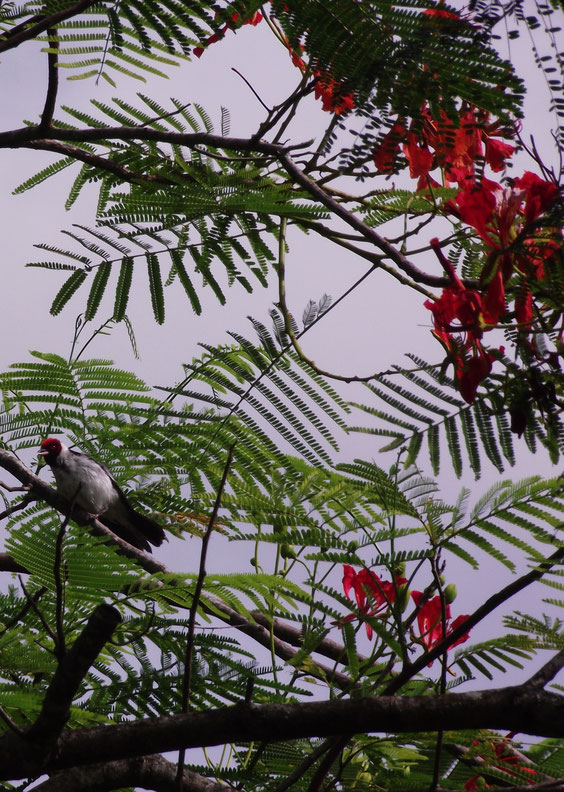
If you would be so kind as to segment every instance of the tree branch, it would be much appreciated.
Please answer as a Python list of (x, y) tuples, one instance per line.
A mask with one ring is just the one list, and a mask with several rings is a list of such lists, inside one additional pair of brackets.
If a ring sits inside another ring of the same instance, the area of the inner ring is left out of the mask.
[[(509, 584), (486, 601), (457, 628), (451, 632), (429, 652), (424, 653), (390, 682), (384, 692), (387, 696), (396, 692), (417, 673), (439, 656), (455, 641), (512, 596), (539, 579), (564, 557), (564, 548), (559, 548), (549, 558), (534, 569)], [(242, 616), (219, 599), (207, 593), (206, 597), (214, 607), (208, 611), (255, 640), (270, 651), (273, 642), (275, 654), (283, 660), (291, 660), (297, 651), (283, 640), (270, 634), (269, 626), (257, 623)], [(10, 452), (0, 449), (0, 466), (12, 474), (22, 483), (31, 487), (29, 495), (30, 500), (41, 498), (63, 514), (68, 514), (68, 503), (51, 487), (33, 473)], [(134, 560), (149, 573), (170, 573), (168, 568), (152, 556), (132, 546), (114, 534), (101, 523), (76, 506), (72, 518), (80, 525), (88, 525), (93, 534), (110, 538), (119, 548), (121, 553)], [(317, 674), (314, 667), (308, 672), (345, 689), (350, 689), (351, 681), (347, 675), (320, 663), (316, 663)], [(28, 572), (8, 554), (0, 553), (0, 571)], [(335, 652), (335, 647), (327, 648), (329, 652)]]
[(100, 170), (113, 174), (119, 179), (128, 183), (136, 183), (145, 182), (169, 186), (173, 184), (171, 180), (161, 176), (157, 173), (138, 173), (101, 155), (86, 151), (80, 147), (58, 141), (48, 140), (39, 140), (24, 144), (22, 148), (47, 151), (73, 158)]
[(50, 48), (55, 51), (48, 52), (48, 84), (45, 103), (39, 126), (46, 135), (51, 126), (56, 103), (58, 87), (58, 77), (57, 58), (59, 43), (56, 38), (57, 32), (57, 28), (49, 28), (47, 32), (49, 37), (55, 38)]
[[(57, 773), (51, 778), (35, 787), (37, 792), (92, 792), (111, 792), (116, 789), (137, 786), (157, 792), (175, 792), (175, 765), (159, 755), (148, 755), (142, 757), (128, 758), (105, 763), (75, 768), (67, 772)], [(230, 788), (217, 783), (189, 770), (183, 771), (181, 792), (225, 792)]]
[(40, 15), (35, 15), (24, 22), (16, 26), (6, 33), (0, 43), (0, 53), (16, 47), (22, 43), (35, 38), (41, 33), (50, 28), (55, 27), (65, 20), (80, 13), (89, 7), (98, 4), (100, 0), (78, 0), (80, 1), (66, 8), (56, 12), (48, 16)]
[[(192, 675), (192, 667), (196, 618), (206, 574), (206, 562), (208, 546), (220, 507), (222, 495), (226, 484), (229, 471), (232, 463), (235, 446), (235, 442), (230, 448), (217, 493), (212, 513), (205, 533), (202, 542), (200, 557), (199, 571), (189, 615), (188, 631), (185, 656), (182, 692), (182, 713), (189, 712)], [(185, 751), (182, 747), (177, 763), (176, 786), (177, 792), (182, 792), (182, 776), (185, 758)]]
[(531, 691), (524, 685), (460, 694), (453, 693), (442, 696), (383, 696), (313, 702), (262, 705), (241, 703), (231, 707), (65, 732), (59, 738), (56, 755), (46, 764), (36, 750), (21, 750), (27, 747), (19, 736), (11, 733), (0, 736), (0, 780), (18, 778), (38, 772), (50, 772), (90, 763), (93, 755), (103, 762), (159, 752), (232, 743), (259, 741), (276, 741), (317, 737), (337, 736), (343, 733), (409, 733), (477, 729), (515, 730), (527, 734), (549, 737), (564, 737), (564, 697), (543, 691)]
[(82, 632), (60, 662), (45, 695), (41, 711), (36, 721), (27, 733), (28, 740), (54, 742), (64, 727), (69, 717), (71, 704), (81, 682), (121, 620), (121, 615), (117, 609), (107, 604), (103, 604), (98, 606), (90, 617)]
[(554, 656), (528, 680), (527, 687), (531, 689), (543, 689), (556, 675), (564, 666), (564, 648)]
[[(257, 641), (261, 645), (270, 651), (273, 644), (276, 655), (284, 660), (290, 660), (295, 657), (297, 650), (278, 638), (271, 636), (269, 629), (241, 615), (218, 598), (208, 593), (205, 598), (214, 606), (208, 609), (204, 601), (201, 606), (204, 610)], [(69, 504), (57, 491), (32, 472), (10, 452), (0, 449), (0, 465), (23, 483), (31, 487), (29, 494), (29, 500), (42, 499), (65, 516), (68, 512)], [(118, 546), (120, 553), (137, 562), (143, 569), (151, 574), (158, 573), (170, 574), (170, 570), (164, 564), (148, 554), (134, 547), (116, 535), (101, 523), (79, 507), (75, 505), (73, 512), (73, 519), (77, 524), (87, 526), (94, 535), (106, 537)], [(348, 676), (324, 664), (318, 663), (308, 669), (308, 674), (346, 689), (350, 689), (351, 681)], [(27, 574), (28, 570), (6, 553), (0, 553), (0, 571), (18, 572)]]

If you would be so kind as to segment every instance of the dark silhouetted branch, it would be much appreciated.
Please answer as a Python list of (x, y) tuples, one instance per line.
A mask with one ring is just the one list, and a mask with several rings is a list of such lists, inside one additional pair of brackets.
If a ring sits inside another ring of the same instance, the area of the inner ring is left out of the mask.
[(103, 604), (98, 606), (90, 617), (82, 632), (60, 662), (46, 693), (41, 711), (36, 721), (27, 733), (28, 739), (35, 741), (56, 740), (69, 718), (70, 706), (83, 679), (121, 620), (121, 615), (117, 609), (107, 604)]

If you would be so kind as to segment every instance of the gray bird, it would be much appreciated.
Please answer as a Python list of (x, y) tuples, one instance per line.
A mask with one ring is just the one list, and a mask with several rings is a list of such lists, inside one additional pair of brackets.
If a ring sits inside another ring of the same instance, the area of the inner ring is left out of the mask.
[(160, 546), (165, 536), (162, 526), (133, 508), (120, 488), (107, 467), (88, 456), (77, 451), (70, 449), (56, 438), (47, 438), (42, 442), (39, 454), (52, 469), (55, 479), (58, 492), (70, 502), (74, 501), (79, 506), (90, 514), (96, 515), (100, 522), (121, 538), (136, 547), (147, 552), (151, 552), (151, 545)]

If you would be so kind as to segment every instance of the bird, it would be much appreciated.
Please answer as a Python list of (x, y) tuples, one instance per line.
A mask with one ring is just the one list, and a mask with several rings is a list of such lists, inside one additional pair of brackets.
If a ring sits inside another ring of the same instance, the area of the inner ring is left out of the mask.
[(51, 468), (54, 475), (58, 493), (87, 512), (96, 516), (98, 520), (115, 534), (137, 548), (152, 553), (151, 544), (157, 547), (161, 545), (165, 537), (164, 528), (155, 521), (134, 509), (106, 466), (87, 455), (68, 447), (58, 439), (49, 437), (42, 442), (38, 453)]

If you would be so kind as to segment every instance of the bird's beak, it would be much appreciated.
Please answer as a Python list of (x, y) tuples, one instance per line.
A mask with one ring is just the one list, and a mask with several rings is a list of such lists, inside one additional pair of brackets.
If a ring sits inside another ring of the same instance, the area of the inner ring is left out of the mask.
[(47, 451), (40, 451), (39, 453), (38, 451), (38, 456), (46, 457), (47, 456), (49, 452)]

